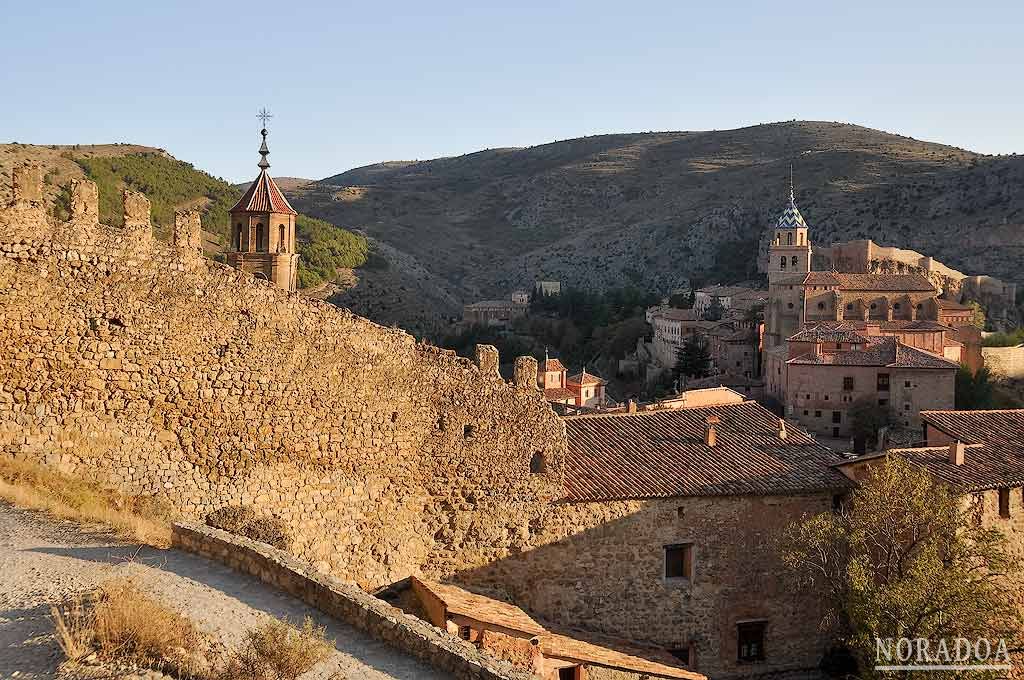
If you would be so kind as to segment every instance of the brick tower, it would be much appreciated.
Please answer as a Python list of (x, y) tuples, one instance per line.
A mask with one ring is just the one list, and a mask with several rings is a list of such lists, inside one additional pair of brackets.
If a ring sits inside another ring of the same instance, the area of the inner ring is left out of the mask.
[(779, 218), (768, 251), (768, 275), (770, 283), (774, 283), (792, 274), (805, 274), (811, 270), (811, 245), (808, 238), (808, 227), (796, 204), (791, 171), (790, 196), (786, 209)]
[(227, 258), (229, 265), (270, 281), (279, 287), (291, 291), (296, 290), (299, 256), (296, 252), (295, 212), (268, 172), (270, 165), (267, 159), (269, 152), (266, 140), (268, 132), (265, 127), (260, 131), (263, 139), (260, 151), (259, 174), (242, 197), (230, 211), (231, 227), (231, 243)]

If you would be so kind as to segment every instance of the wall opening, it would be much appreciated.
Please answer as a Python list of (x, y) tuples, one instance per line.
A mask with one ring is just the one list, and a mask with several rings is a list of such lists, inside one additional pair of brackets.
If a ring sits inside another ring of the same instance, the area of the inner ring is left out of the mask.
[(546, 460), (543, 454), (539, 452), (535, 452), (531, 458), (530, 463), (530, 470), (531, 474), (540, 474), (546, 472)]
[(464, 439), (472, 439), (475, 434), (475, 426), (468, 424), (463, 425), (463, 433)]

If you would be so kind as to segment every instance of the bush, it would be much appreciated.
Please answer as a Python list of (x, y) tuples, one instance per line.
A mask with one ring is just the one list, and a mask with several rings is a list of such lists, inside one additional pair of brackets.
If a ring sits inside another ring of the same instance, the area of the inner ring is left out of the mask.
[(242, 647), (234, 652), (220, 675), (221, 680), (233, 680), (240, 678), (259, 680), (295, 680), (329, 656), (334, 644), (325, 638), (325, 628), (315, 626), (307, 616), (301, 630), (294, 628), (284, 621), (274, 620), (247, 633)]
[(287, 550), (290, 543), (290, 537), (286, 525), (280, 518), (260, 515), (248, 506), (226, 506), (210, 513), (206, 518), (206, 524), (210, 526), (268, 544), (282, 550)]
[(140, 592), (131, 581), (118, 579), (103, 584), (98, 591), (85, 599), (77, 599), (64, 609), (52, 608), (51, 613), (54, 620), (59, 645), (69, 659), (76, 660), (95, 652), (99, 659), (111, 662), (130, 663), (139, 666), (169, 672), (180, 678), (206, 678), (212, 665), (207, 657), (208, 641), (187, 619)]

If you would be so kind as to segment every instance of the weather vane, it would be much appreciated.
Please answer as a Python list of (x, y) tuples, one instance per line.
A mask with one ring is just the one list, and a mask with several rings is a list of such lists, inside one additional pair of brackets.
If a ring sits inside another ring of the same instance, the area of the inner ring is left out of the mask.
[(262, 122), (263, 128), (266, 128), (267, 120), (273, 117), (273, 115), (269, 113), (265, 107), (261, 108), (257, 116)]

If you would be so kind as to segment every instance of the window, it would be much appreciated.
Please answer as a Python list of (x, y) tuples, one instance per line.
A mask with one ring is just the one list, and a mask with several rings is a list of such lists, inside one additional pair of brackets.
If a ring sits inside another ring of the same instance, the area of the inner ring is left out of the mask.
[(809, 410), (804, 410), (803, 413), (804, 416), (808, 416), (809, 414)]
[(475, 429), (473, 425), (466, 424), (463, 428), (463, 433), (464, 439), (472, 439), (475, 433)]
[(823, 310), (825, 309), (825, 305), (823, 302), (819, 302), (818, 304), (817, 302), (817, 307), (819, 310)]
[(790, 301), (787, 305), (788, 310), (789, 309), (793, 309), (794, 308), (794, 304), (791, 302)]
[(829, 401), (829, 394), (825, 393), (827, 394), (823, 394), (823, 400), (827, 401), (828, 399)]
[(665, 579), (692, 579), (692, 544), (678, 544), (674, 545), (665, 546)]
[(846, 308), (847, 311), (852, 311), (854, 307), (852, 303), (847, 303), (845, 308)]
[(471, 638), (471, 626), (463, 625), (459, 627), (459, 637), (464, 640), (469, 641)]
[(257, 250), (265, 248), (264, 241), (265, 243), (264, 225), (261, 223), (257, 223), (256, 228), (256, 246)]
[(832, 424), (840, 424), (842, 421), (842, 411), (832, 411)]
[(911, 404), (909, 403), (904, 403), (904, 411), (910, 411), (911, 409)]
[(1007, 488), (1002, 488), (998, 490), (998, 496), (999, 516), (1002, 518), (1010, 518), (1009, 496), (1010, 490)]
[(918, 303), (916, 306), (916, 308), (918, 311), (922, 310), (923, 306), (922, 303)]
[(901, 304), (898, 302), (893, 304), (893, 309), (898, 311), (901, 307)]
[(787, 245), (793, 245), (793, 234), (790, 232), (791, 233), (787, 233)]
[(841, 511), (843, 506), (843, 497), (840, 493), (832, 496), (832, 511), (837, 512)]
[(870, 305), (870, 309), (874, 311), (877, 307), (876, 303), (871, 303)]
[(887, 406), (889, 402), (889, 400), (884, 398), (878, 400), (878, 405), (881, 406)]
[(890, 378), (889, 374), (883, 373), (879, 373), (877, 376), (877, 391), (881, 392), (885, 391), (885, 392), (889, 391), (890, 387)]
[(787, 261), (785, 256), (782, 256), (780, 262), (780, 268), (782, 269), (786, 269)]
[(798, 260), (797, 256), (793, 256), (791, 259), (791, 264), (794, 268), (798, 265)]
[(235, 249), (240, 251), (242, 246), (242, 224), (238, 223), (236, 226), (235, 241)]
[(669, 650), (670, 654), (678, 660), (685, 666), (690, 667), (692, 664), (690, 647), (682, 647)]
[(853, 376), (845, 376), (843, 379), (843, 391), (853, 391), (855, 384)]
[(530, 474), (540, 474), (546, 472), (546, 461), (544, 455), (539, 452), (535, 452), (531, 458), (530, 465)]
[(278, 250), (281, 252), (287, 252), (286, 233), (286, 229), (284, 224), (279, 225), (279, 239)]
[(908, 381), (904, 381), (904, 387), (907, 388), (911, 388), (911, 381), (907, 380)]
[(766, 622), (747, 622), (737, 624), (737, 634), (738, 650), (737, 661), (742, 662), (758, 662), (765, 660), (765, 653), (764, 649)]

